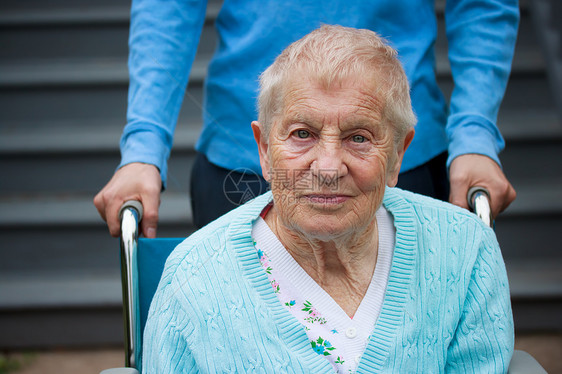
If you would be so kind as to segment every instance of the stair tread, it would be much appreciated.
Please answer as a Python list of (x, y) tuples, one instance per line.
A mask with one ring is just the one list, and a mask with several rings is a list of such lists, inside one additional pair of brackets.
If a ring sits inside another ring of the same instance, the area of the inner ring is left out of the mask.
[[(79, 119), (75, 121), (55, 121), (36, 123), (4, 123), (0, 129), (0, 154), (26, 154), (75, 152), (80, 153), (117, 151), (124, 122), (116, 120), (109, 120), (103, 123), (96, 121)], [(545, 139), (550, 141), (557, 140), (562, 140), (562, 127), (555, 110), (543, 111), (531, 111), (524, 109), (505, 109), (498, 118), (498, 126), (507, 142), (516, 141), (522, 142)], [(202, 126), (200, 117), (198, 112), (196, 116), (182, 120), (190, 123), (179, 123), (176, 127), (176, 133), (174, 139), (174, 149), (193, 150)]]
[[(525, 45), (516, 49), (512, 63), (511, 78), (512, 80), (518, 74), (540, 73), (544, 71), (546, 64), (542, 51), (536, 46), (529, 46)], [(437, 75), (441, 77), (451, 75), (451, 70), (446, 50), (437, 47), (436, 52), (436, 67)]]
[[(109, 120), (101, 125), (99, 121), (78, 120), (76, 121), (65, 121), (36, 124), (15, 123), (11, 124), (5, 124), (0, 131), (0, 154), (22, 154), (80, 152), (98, 152), (117, 151), (119, 147), (119, 141), (123, 128), (124, 122)], [(194, 149), (201, 127), (201, 119), (197, 118), (188, 124), (177, 124), (174, 139), (174, 149)], [(31, 126), (32, 132), (28, 131)]]
[[(2, 197), (0, 201), (0, 227), (45, 226), (66, 226), (71, 227), (75, 225), (104, 225), (104, 224), (92, 202), (93, 196), (76, 196), (67, 195), (63, 196), (52, 196)], [(189, 197), (185, 194), (167, 192), (162, 194), (159, 212), (159, 223), (164, 224), (182, 222), (192, 222)]]
[(128, 23), (130, 16), (130, 7), (126, 6), (95, 6), (82, 6), (74, 8), (64, 8), (26, 9), (6, 10), (0, 13), (0, 25), (4, 26), (41, 25), (54, 25), (73, 24), (110, 23), (108, 22)]
[(519, 260), (506, 261), (506, 265), (510, 286), (512, 297), (525, 298), (533, 298), (538, 297), (551, 298), (555, 297), (558, 298), (562, 297), (562, 271), (559, 270), (562, 268), (562, 257), (554, 259), (548, 258), (549, 259)]
[[(68, 6), (68, 4), (61, 7), (52, 6), (44, 7), (3, 10), (0, 14), (0, 26), (19, 26), (26, 25), (30, 26), (43, 25), (83, 24), (102, 23), (128, 23), (130, 16), (130, 4), (104, 5), (97, 5), (93, 3), (89, 5), (85, 5), (78, 2), (76, 6)], [(220, 10), (220, 3), (210, 2), (207, 7), (206, 17), (208, 21), (216, 19), (217, 15)]]
[[(16, 63), (0, 63), (0, 87), (54, 86), (73, 85), (79, 85), (128, 84), (129, 79), (126, 59), (108, 58), (93, 58), (87, 59), (46, 60), (42, 61), (20, 61)], [(207, 73), (207, 66), (210, 56), (202, 56), (194, 61), (190, 74), (190, 82), (202, 82)]]
[(504, 106), (500, 110), (497, 124), (502, 134), (507, 141), (525, 141), (541, 139), (562, 139), (562, 124), (555, 108), (548, 110), (531, 110), (527, 108), (509, 108)]
[[(5, 196), (0, 199), (0, 227), (15, 227), (44, 225), (48, 226), (103, 225), (102, 221), (92, 202), (92, 196), (73, 196), (68, 194), (61, 196), (43, 196), (39, 195), (31, 196)], [(562, 191), (559, 187), (562, 181), (546, 180), (548, 181), (536, 180), (527, 184), (517, 185), (518, 197), (508, 210), (501, 215), (500, 219), (506, 218), (510, 216), (519, 216), (524, 215), (530, 217), (534, 215), (562, 214)], [(165, 224), (187, 222), (192, 222), (189, 197), (187, 193), (173, 193), (167, 192), (162, 194), (159, 217), (159, 222)]]
[(516, 199), (505, 212), (501, 214), (499, 220), (503, 217), (528, 215), (526, 216), (551, 214), (562, 214), (562, 188), (559, 187), (562, 185), (562, 176), (557, 180), (542, 180), (538, 179), (534, 181), (528, 181), (525, 183), (520, 183), (515, 187), (518, 195)]
[[(70, 269), (62, 274), (59, 269), (57, 273), (46, 271), (29, 274), (0, 274), (0, 310), (19, 309), (81, 307), (91, 307), (116, 306), (121, 305), (121, 282), (117, 263), (114, 269), (103, 271), (92, 271), (84, 270), (77, 272)], [(562, 273), (559, 269), (562, 265), (562, 258), (557, 259), (545, 259), (507, 263), (507, 269), (512, 299), (562, 299)]]
[[(4, 62), (0, 64), (0, 87), (21, 87), (43, 85), (50, 85), (55, 86), (83, 84), (128, 84), (127, 58), (92, 58), (82, 59), (76, 58), (74, 59), (51, 59)], [(517, 49), (513, 62), (512, 71), (512, 76), (521, 73), (535, 73), (545, 71), (545, 62), (542, 53), (536, 46), (528, 46)], [(212, 55), (203, 55), (196, 58), (190, 73), (190, 82), (202, 82), (207, 73), (207, 65)], [(451, 72), (446, 51), (440, 49), (436, 50), (436, 68), (438, 76), (449, 76)]]
[(122, 297), (121, 292), (121, 282), (118, 264), (116, 264), (115, 269), (111, 271), (82, 271), (78, 273), (71, 270), (61, 274), (61, 272), (54, 273), (46, 271), (38, 274), (5, 274), (0, 276), (0, 309), (37, 308), (46, 308), (104, 306), (121, 304)]
[[(45, 7), (10, 9), (3, 9), (0, 13), (0, 25), (4, 26), (28, 24), (28, 25), (43, 24), (53, 24), (85, 22), (106, 22), (110, 21), (129, 22), (130, 8), (129, 4), (98, 5), (94, 3), (89, 5), (71, 6), (67, 4), (59, 7), (53, 6), (48, 2), (49, 6)], [(207, 19), (216, 19), (222, 5), (220, 1), (210, 1), (207, 7)], [(444, 14), (445, 6), (445, 0), (438, 0), (435, 4), (436, 13), (440, 15)], [(525, 10), (528, 6), (527, 1), (521, 0), (520, 7)]]

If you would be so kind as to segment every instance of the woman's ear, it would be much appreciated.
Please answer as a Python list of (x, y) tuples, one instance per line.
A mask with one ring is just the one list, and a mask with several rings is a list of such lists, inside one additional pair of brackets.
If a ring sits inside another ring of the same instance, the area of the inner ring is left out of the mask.
[(255, 140), (257, 144), (260, 158), (260, 163), (262, 170), (262, 174), (265, 180), (269, 182), (270, 180), (270, 165), (268, 151), (268, 140), (266, 137), (264, 129), (262, 124), (257, 121), (253, 121), (251, 124)]
[(408, 131), (403, 141), (396, 146), (395, 153), (396, 153), (393, 161), (393, 165), (389, 165), (389, 172), (387, 178), (387, 185), (390, 187), (395, 187), (398, 181), (398, 177), (400, 172), (401, 165), (403, 158), (405, 152), (411, 143), (415, 133), (414, 127), (408, 130)]

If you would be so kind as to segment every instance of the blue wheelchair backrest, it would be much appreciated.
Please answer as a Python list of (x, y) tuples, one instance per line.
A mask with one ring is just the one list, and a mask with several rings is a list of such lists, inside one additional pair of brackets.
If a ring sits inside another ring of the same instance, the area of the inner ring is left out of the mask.
[(139, 238), (138, 244), (137, 263), (137, 268), (143, 270), (138, 272), (139, 301), (140, 327), (140, 332), (144, 331), (145, 326), (151, 301), (155, 293), (164, 268), (166, 259), (173, 250), (183, 239), (179, 238), (171, 238), (153, 239)]

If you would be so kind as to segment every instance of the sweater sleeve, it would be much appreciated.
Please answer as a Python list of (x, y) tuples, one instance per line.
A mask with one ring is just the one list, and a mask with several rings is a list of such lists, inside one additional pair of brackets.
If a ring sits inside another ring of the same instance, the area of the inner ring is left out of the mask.
[(129, 43), (129, 87), (127, 117), (127, 122), (120, 141), (121, 157), (120, 167), (133, 162), (139, 162), (152, 164), (159, 168), (164, 187), (167, 179), (167, 162), (171, 149), (176, 124), (192, 64), (195, 56), (205, 18), (206, 0), (183, 1), (133, 0), (132, 4)]
[(462, 314), (453, 339), (448, 349), (448, 356), (446, 366), (446, 373), (503, 373), (507, 372), (514, 345), (514, 330), (509, 289), (506, 271), (499, 247), (492, 229), (485, 228), (483, 233), (478, 254), (473, 267)]
[(497, 114), (504, 94), (511, 68), (519, 19), (518, 0), (447, 0), (445, 13), (447, 38), (449, 45), (449, 57), (454, 83), (454, 89), (451, 97), (449, 114), (446, 130), (449, 141), (449, 157), (447, 163), (448, 167), (453, 159), (459, 155), (471, 153), (486, 155), (501, 164), (497, 155), (504, 147), (505, 143), (496, 125)]

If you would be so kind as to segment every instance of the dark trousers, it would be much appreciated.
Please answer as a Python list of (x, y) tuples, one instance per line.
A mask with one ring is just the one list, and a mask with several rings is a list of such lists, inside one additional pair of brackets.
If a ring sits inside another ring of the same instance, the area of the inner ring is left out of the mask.
[(449, 184), (448, 175), (446, 167), (446, 163), (448, 155), (444, 152), (425, 163), (413, 169), (399, 175), (397, 186), (402, 189), (428, 196), (444, 201), (448, 201), (449, 195)]
[[(196, 226), (200, 228), (229, 211), (268, 190), (268, 183), (259, 175), (247, 169), (240, 169), (230, 170), (219, 167), (209, 162), (203, 154), (198, 153), (191, 173), (191, 200), (194, 222)], [(448, 200), (449, 186), (446, 168), (447, 153), (443, 153), (424, 164), (407, 172), (400, 174), (397, 187), (443, 200)]]

